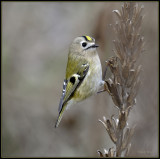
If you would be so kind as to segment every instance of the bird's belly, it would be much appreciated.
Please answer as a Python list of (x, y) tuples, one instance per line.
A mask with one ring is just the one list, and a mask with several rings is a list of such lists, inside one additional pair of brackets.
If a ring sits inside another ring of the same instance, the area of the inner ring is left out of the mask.
[(86, 76), (81, 84), (77, 90), (75, 92), (75, 96), (74, 94), (75, 99), (77, 102), (83, 100), (92, 95), (97, 93), (99, 89), (100, 85), (102, 81), (102, 73), (101, 66), (100, 64), (96, 66), (95, 64), (94, 67), (92, 70), (89, 70)]

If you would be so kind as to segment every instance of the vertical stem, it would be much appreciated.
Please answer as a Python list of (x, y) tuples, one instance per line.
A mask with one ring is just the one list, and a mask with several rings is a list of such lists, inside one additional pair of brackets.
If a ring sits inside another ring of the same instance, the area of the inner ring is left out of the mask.
[(136, 104), (136, 97), (140, 83), (139, 77), (140, 67), (135, 64), (139, 56), (143, 52), (144, 42), (144, 38), (140, 34), (141, 24), (143, 17), (141, 14), (143, 8), (132, 2), (128, 3), (125, 2), (122, 7), (121, 11), (117, 10), (112, 11), (117, 15), (118, 20), (113, 28), (115, 32), (116, 36), (116, 40), (113, 41), (115, 45), (114, 53), (115, 51), (115, 56), (107, 60), (107, 65), (110, 69), (112, 73), (112, 77), (105, 81), (108, 93), (110, 94), (115, 105), (118, 110), (119, 110), (118, 123), (114, 120), (106, 120), (106, 119), (102, 122), (106, 129), (110, 137), (115, 144), (116, 149), (115, 151), (113, 148), (109, 149), (107, 156), (105, 153), (105, 157), (122, 157), (123, 152), (125, 152), (123, 156), (127, 155), (127, 151), (129, 150), (131, 138), (134, 132), (134, 128), (130, 128), (126, 125), (128, 118), (129, 113), (131, 108)]

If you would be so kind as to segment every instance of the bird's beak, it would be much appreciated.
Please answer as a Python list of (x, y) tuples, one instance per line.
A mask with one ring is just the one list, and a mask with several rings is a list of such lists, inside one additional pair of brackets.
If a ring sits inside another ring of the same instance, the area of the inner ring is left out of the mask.
[(94, 47), (99, 47), (99, 46), (95, 44)]
[(85, 49), (86, 50), (91, 49), (89, 48), (93, 48), (100, 47), (98, 45), (94, 44)]

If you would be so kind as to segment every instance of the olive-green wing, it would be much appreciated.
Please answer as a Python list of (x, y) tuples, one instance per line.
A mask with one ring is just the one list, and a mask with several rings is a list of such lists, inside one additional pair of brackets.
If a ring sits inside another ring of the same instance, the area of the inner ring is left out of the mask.
[(59, 106), (59, 113), (60, 113), (63, 107), (68, 100), (70, 100), (70, 99), (77, 88), (78, 88), (85, 77), (89, 69), (89, 65), (88, 63), (86, 64), (82, 64), (77, 73), (72, 74), (71, 77), (70, 77), (66, 80), (64, 80), (63, 89), (62, 95)]
[(63, 114), (64, 111), (66, 107), (66, 103), (70, 100), (75, 91), (80, 85), (87, 74), (88, 70), (89, 70), (89, 66), (88, 62), (84, 59), (80, 57), (78, 59), (76, 58), (68, 58), (68, 61), (66, 73), (66, 79), (64, 80), (63, 87), (62, 95), (60, 100), (59, 107), (58, 112), (59, 110), (59, 115), (56, 122), (55, 127), (59, 127), (58, 126), (62, 118)]

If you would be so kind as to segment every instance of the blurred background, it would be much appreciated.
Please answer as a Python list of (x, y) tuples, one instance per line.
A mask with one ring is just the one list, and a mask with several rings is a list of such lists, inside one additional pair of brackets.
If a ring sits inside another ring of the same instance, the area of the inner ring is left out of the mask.
[[(114, 55), (112, 50), (114, 47), (113, 43), (114, 35), (110, 25), (115, 23), (116, 18), (112, 10), (121, 9), (122, 3), (116, 2), (2, 2), (2, 65), (2, 102), (1, 115), (2, 131), (1, 140), (2, 152), (1, 157), (98, 157), (97, 150), (103, 151), (104, 148), (108, 149), (114, 146), (102, 124), (98, 120), (105, 116), (109, 119), (112, 114), (117, 114), (117, 109), (115, 108), (111, 98), (106, 92), (99, 94), (73, 106), (65, 113), (62, 121), (56, 130), (54, 126), (58, 113), (58, 106), (62, 91), (62, 86), (65, 75), (68, 51), (69, 46), (75, 37), (85, 35), (89, 35), (95, 38), (99, 46), (98, 51), (104, 71), (105, 65), (105, 61), (110, 57)], [(138, 5), (144, 5), (144, 9), (143, 13), (145, 16), (142, 26), (142, 35), (144, 35), (146, 44), (145, 47), (146, 51), (141, 56), (138, 62), (143, 65), (143, 70), (141, 74), (142, 84), (137, 99), (137, 104), (130, 113), (129, 120), (129, 124), (131, 127), (136, 123), (136, 128), (135, 133), (132, 139), (132, 145), (129, 156), (136, 157), (158, 156), (158, 2), (143, 2)]]

